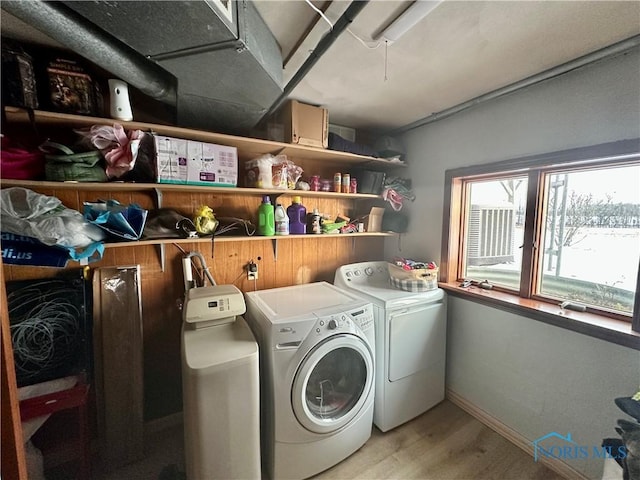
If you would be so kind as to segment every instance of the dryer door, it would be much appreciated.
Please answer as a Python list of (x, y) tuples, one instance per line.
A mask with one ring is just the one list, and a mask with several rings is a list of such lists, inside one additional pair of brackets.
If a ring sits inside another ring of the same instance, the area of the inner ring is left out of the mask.
[(441, 301), (424, 306), (389, 312), (388, 353), (387, 357), (388, 365), (388, 381), (393, 382), (414, 374), (422, 370), (443, 363), (446, 353), (446, 319), (445, 306)]
[(374, 361), (370, 349), (362, 339), (354, 335), (342, 334), (329, 337), (314, 347), (302, 361), (295, 375), (292, 388), (292, 405), (297, 420), (307, 429), (316, 433), (327, 433), (339, 429), (351, 421), (363, 407), (370, 395), (374, 377)]

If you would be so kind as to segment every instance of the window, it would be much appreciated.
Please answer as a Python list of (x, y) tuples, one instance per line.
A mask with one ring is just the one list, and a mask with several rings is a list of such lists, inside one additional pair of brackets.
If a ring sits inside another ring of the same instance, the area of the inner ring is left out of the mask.
[(465, 184), (468, 200), (465, 204), (464, 241), (461, 246), (464, 261), (461, 275), (465, 280), (486, 281), (518, 291), (520, 283), (522, 256), (522, 246), (524, 226), (524, 215), (526, 203), (527, 176), (516, 176), (487, 180), (468, 180)]
[(578, 302), (590, 306), (632, 315), (640, 250), (640, 164), (628, 166), (607, 167), (569, 171), (554, 171), (545, 174), (545, 198), (543, 225), (544, 249), (541, 253), (539, 260), (537, 289), (542, 296)]
[(634, 330), (640, 330), (638, 284), (640, 257), (640, 140), (625, 141), (486, 165), (447, 171), (445, 228), (442, 261), (442, 282), (470, 281), (474, 284), (490, 285), (491, 289), (525, 298), (557, 305), (568, 301), (593, 313), (629, 321), (634, 317)]

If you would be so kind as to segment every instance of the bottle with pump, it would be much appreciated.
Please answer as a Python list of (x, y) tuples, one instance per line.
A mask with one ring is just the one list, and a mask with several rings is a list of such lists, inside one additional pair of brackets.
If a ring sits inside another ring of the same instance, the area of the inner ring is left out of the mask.
[(289, 219), (289, 232), (292, 234), (306, 234), (306, 208), (301, 203), (301, 196), (293, 196), (292, 203), (287, 209), (287, 215)]
[(275, 235), (275, 227), (274, 208), (272, 204), (268, 195), (265, 195), (261, 204), (258, 210), (258, 234), (264, 236), (271, 236)]
[(322, 234), (322, 217), (319, 212), (317, 208), (314, 208), (313, 213), (309, 214), (308, 218), (307, 233), (310, 234)]
[(289, 218), (283, 206), (279, 203), (277, 203), (274, 211), (275, 223), (275, 235), (289, 235)]

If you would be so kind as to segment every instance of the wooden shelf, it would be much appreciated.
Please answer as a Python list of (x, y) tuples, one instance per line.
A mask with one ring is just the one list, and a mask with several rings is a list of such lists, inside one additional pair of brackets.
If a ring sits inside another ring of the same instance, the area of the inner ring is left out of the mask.
[[(397, 236), (397, 233), (389, 232), (365, 232), (363, 233), (333, 234), (313, 234), (293, 235), (271, 236), (261, 236), (257, 235), (251, 236), (217, 236), (213, 237), (214, 243), (225, 242), (265, 241), (269, 240), (274, 241), (284, 241), (301, 239), (306, 240), (334, 238), (343, 238), (350, 237), (354, 238), (375, 237), (388, 237)], [(196, 238), (174, 238), (132, 241), (105, 243), (105, 248), (113, 248), (137, 246), (195, 243), (212, 243), (212, 237), (200, 237)]]
[[(137, 129), (162, 135), (237, 147), (239, 160), (244, 161), (265, 154), (279, 155), (284, 154), (293, 159), (298, 159), (311, 165), (333, 166), (337, 168), (362, 167), (380, 170), (407, 167), (404, 163), (338, 151), (283, 143), (260, 139), (236, 136), (172, 126), (137, 122), (125, 122), (114, 119), (84, 116), (42, 111), (34, 111), (34, 123), (46, 127), (83, 128), (95, 125), (111, 125), (117, 122), (127, 129)], [(268, 194), (274, 198), (284, 195), (342, 200), (381, 199), (380, 195), (359, 193), (355, 194), (315, 191), (270, 189), (157, 183), (105, 182), (62, 182), (0, 179), (0, 187), (21, 187), (35, 190), (95, 192), (148, 192), (154, 195), (156, 207), (162, 207), (164, 194), (212, 194), (216, 196), (243, 197), (258, 197)], [(278, 243), (300, 239), (307, 240), (351, 237), (354, 243), (359, 238), (392, 237), (399, 234), (388, 232), (372, 232), (368, 233), (273, 236), (215, 236), (213, 242), (251, 242), (271, 240), (276, 259)], [(212, 243), (212, 237), (197, 238), (173, 238), (104, 243), (105, 248), (121, 248), (150, 245), (158, 248), (161, 267), (164, 272), (164, 252), (166, 244)], [(27, 110), (14, 107), (5, 107), (7, 123), (24, 124), (31, 122)]]
[(63, 182), (43, 181), (0, 179), (0, 184), (4, 187), (44, 188), (48, 189), (84, 191), (104, 191), (117, 192), (152, 191), (159, 190), (163, 192), (176, 192), (211, 193), (226, 195), (253, 195), (257, 196), (268, 195), (274, 196), (289, 195), (298, 195), (302, 197), (315, 197), (357, 199), (380, 199), (380, 195), (370, 194), (352, 194), (331, 192), (275, 189), (267, 189), (232, 187), (224, 187), (154, 183), (108, 182), (104, 183), (92, 182)]
[[(260, 139), (236, 136), (172, 126), (130, 121), (130, 122), (113, 119), (84, 116), (42, 111), (34, 111), (36, 124), (59, 126), (89, 127), (93, 125), (111, 125), (116, 122), (128, 129), (136, 129), (148, 131), (163, 135), (231, 146), (235, 146), (238, 150), (239, 158), (247, 160), (268, 153), (274, 155), (283, 154), (293, 158), (314, 160), (348, 166), (358, 166), (385, 170), (389, 169), (406, 167), (405, 162), (394, 162), (384, 159), (354, 154), (340, 151), (303, 146)], [(30, 121), (26, 110), (15, 107), (5, 107), (7, 122), (18, 123), (26, 123)]]

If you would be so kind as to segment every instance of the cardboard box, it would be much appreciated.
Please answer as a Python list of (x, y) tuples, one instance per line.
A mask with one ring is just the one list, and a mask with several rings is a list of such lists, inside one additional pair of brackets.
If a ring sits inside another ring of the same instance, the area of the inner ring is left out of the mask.
[(154, 135), (154, 140), (156, 156), (156, 161), (157, 183), (172, 183), (181, 184), (186, 183), (187, 175), (187, 140), (169, 137)]
[(295, 100), (290, 100), (285, 104), (271, 117), (266, 121), (266, 137), (270, 140), (321, 148), (328, 148), (328, 109), (305, 104)]
[(202, 142), (155, 135), (157, 182), (162, 183), (236, 187), (238, 178), (238, 161), (237, 148)]
[(385, 209), (382, 207), (372, 207), (368, 216), (367, 216), (365, 228), (366, 232), (382, 232), (382, 221)]

